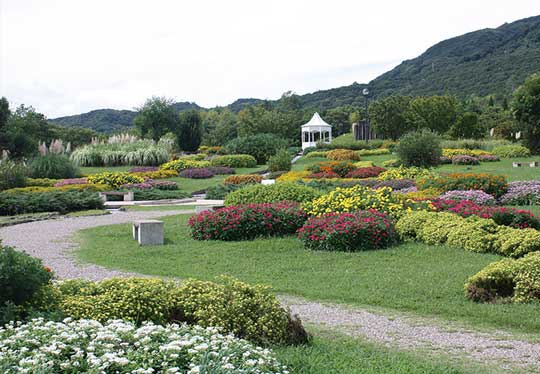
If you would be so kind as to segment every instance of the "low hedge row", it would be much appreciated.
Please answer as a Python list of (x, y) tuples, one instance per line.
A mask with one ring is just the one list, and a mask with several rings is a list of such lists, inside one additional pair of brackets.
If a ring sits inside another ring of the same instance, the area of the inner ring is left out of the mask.
[(48, 192), (20, 193), (15, 194), (7, 192), (0, 193), (0, 215), (13, 215), (26, 213), (49, 212), (55, 212), (66, 213), (68, 212), (103, 208), (103, 202), (96, 192), (85, 191), (52, 191)]
[(226, 198), (224, 204), (228, 206), (233, 205), (256, 203), (271, 203), (283, 201), (304, 202), (311, 201), (320, 195), (319, 191), (313, 188), (289, 182), (284, 182), (271, 185), (251, 185), (244, 187), (229, 194)]
[(469, 251), (484, 253), (490, 252), (510, 257), (521, 257), (528, 253), (540, 250), (540, 232), (534, 229), (518, 229), (506, 226), (497, 225), (495, 221), (474, 216), (464, 218), (452, 213), (419, 211), (406, 213), (397, 221), (396, 230), (403, 239), (411, 239), (434, 245), (444, 244), (462, 248)]
[(257, 161), (253, 156), (245, 154), (238, 154), (236, 155), (227, 155), (219, 156), (212, 158), (210, 162), (212, 166), (223, 166), (235, 168), (249, 168), (256, 167)]
[(507, 300), (520, 303), (538, 301), (540, 300), (540, 252), (534, 252), (526, 255), (522, 258), (518, 259), (505, 259), (490, 264), (473, 276), (468, 279), (465, 285), (465, 292), (467, 297), (473, 301), (484, 302), (491, 302)]
[(203, 212), (191, 217), (188, 224), (191, 228), (191, 236), (197, 240), (222, 240), (226, 241), (247, 240), (264, 236), (277, 236), (295, 233), (304, 223), (307, 217), (305, 213), (297, 203), (282, 202), (270, 204), (253, 204), (232, 206), (212, 211)]
[(486, 173), (453, 173), (442, 175), (436, 178), (424, 178), (418, 181), (417, 185), (419, 190), (433, 188), (445, 191), (458, 190), (481, 190), (498, 198), (504, 194), (507, 188), (507, 182), (505, 177)]
[(233, 175), (229, 176), (224, 180), (224, 184), (228, 185), (231, 184), (256, 184), (260, 183), (263, 179), (262, 175), (256, 174), (245, 174), (241, 175)]

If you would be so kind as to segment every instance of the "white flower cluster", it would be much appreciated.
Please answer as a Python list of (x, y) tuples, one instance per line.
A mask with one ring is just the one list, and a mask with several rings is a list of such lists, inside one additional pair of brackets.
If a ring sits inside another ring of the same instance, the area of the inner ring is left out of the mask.
[(147, 323), (139, 327), (121, 320), (113, 320), (104, 324), (91, 320), (75, 320), (67, 319), (62, 322), (53, 322), (42, 319), (35, 319), (25, 324), (15, 323), (0, 329), (0, 372), (5, 374), (18, 373), (130, 373), (135, 374), (218, 373), (288, 373), (285, 367), (277, 361), (270, 350), (257, 347), (244, 340), (236, 338), (232, 335), (224, 335), (216, 328), (172, 324), (164, 326)]

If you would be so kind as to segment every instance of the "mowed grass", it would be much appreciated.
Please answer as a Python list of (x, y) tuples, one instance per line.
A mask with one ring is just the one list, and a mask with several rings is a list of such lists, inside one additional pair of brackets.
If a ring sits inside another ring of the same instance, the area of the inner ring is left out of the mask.
[(188, 215), (164, 217), (166, 242), (163, 246), (139, 247), (131, 236), (131, 227), (127, 224), (84, 229), (79, 235), (81, 245), (78, 255), (84, 261), (109, 267), (151, 275), (184, 278), (212, 279), (222, 274), (228, 274), (250, 283), (260, 283), (272, 285), (277, 293), (289, 294), (317, 300), (383, 308), (465, 322), (480, 326), (494, 327), (530, 333), (540, 333), (539, 304), (484, 304), (474, 303), (465, 299), (463, 287), (466, 279), (500, 257), (494, 255), (474, 253), (455, 248), (430, 246), (416, 243), (407, 243), (385, 250), (350, 253), (334, 252), (314, 252), (304, 249), (300, 241), (293, 237), (261, 239), (240, 242), (196, 241), (190, 238), (187, 223)]

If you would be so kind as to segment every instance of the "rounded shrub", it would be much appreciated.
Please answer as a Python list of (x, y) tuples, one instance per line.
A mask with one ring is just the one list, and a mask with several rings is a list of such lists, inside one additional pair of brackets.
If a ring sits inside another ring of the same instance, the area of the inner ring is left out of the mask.
[(37, 157), (30, 163), (30, 175), (34, 178), (44, 178), (57, 179), (74, 178), (79, 174), (79, 170), (66, 155), (48, 153), (47, 155)]
[(144, 182), (144, 178), (140, 176), (126, 172), (104, 172), (102, 173), (94, 174), (87, 177), (88, 183), (96, 184), (100, 184), (107, 185), (112, 188), (117, 188), (123, 185), (136, 183), (140, 183)]
[(442, 153), (442, 149), (440, 145), (440, 138), (435, 134), (429, 131), (421, 131), (411, 132), (403, 136), (396, 148), (396, 152), (401, 162), (406, 166), (431, 167), (439, 164)]
[(530, 156), (531, 153), (529, 149), (523, 146), (517, 145), (503, 145), (499, 146), (493, 148), (492, 153), (501, 158), (526, 157)]
[(351, 213), (330, 213), (317, 217), (311, 217), (298, 232), (298, 236), (307, 248), (315, 250), (344, 251), (359, 251), (384, 248), (396, 243), (398, 238), (393, 225), (392, 219), (388, 216), (375, 210), (368, 210)]
[(197, 168), (195, 169), (188, 169), (182, 170), (179, 174), (180, 177), (195, 179), (206, 179), (211, 178), (215, 175), (212, 171), (207, 168)]
[(252, 168), (257, 166), (257, 160), (253, 156), (245, 154), (236, 154), (234, 155), (229, 155), (217, 156), (212, 158), (210, 162), (212, 166), (221, 166), (235, 168)]
[(253, 156), (256, 160), (258, 164), (265, 164), (271, 155), (275, 155), (279, 149), (286, 148), (287, 146), (287, 141), (271, 134), (258, 134), (249, 136), (236, 138), (226, 144), (225, 147), (226, 151), (230, 154), (247, 154)]
[(229, 194), (225, 200), (225, 205), (235, 205), (255, 203), (271, 203), (283, 201), (304, 202), (310, 201), (319, 196), (320, 192), (314, 188), (303, 186), (289, 182), (284, 182), (271, 185), (253, 185), (244, 187)]
[(289, 171), (291, 170), (292, 166), (290, 153), (284, 149), (280, 149), (274, 156), (269, 157), (268, 162), (268, 169), (270, 172)]
[(360, 160), (360, 156), (354, 151), (349, 149), (335, 149), (326, 153), (326, 158), (336, 161), (345, 161), (347, 160), (358, 161)]
[(0, 160), (0, 191), (3, 190), (19, 187), (24, 187), (27, 182), (27, 178), (28, 171), (26, 167), (21, 163), (17, 163), (13, 161), (5, 159), (7, 160)]
[(375, 166), (371, 166), (373, 167), (365, 167), (356, 169), (346, 174), (345, 178), (372, 178), (376, 177), (383, 172), (387, 170), (386, 169), (381, 167)]
[(178, 172), (187, 169), (202, 168), (206, 168), (211, 166), (209, 161), (202, 161), (185, 158), (181, 158), (179, 159), (173, 160), (163, 164), (160, 167), (160, 169), (165, 170), (174, 170)]
[(457, 165), (479, 165), (480, 162), (479, 162), (478, 158), (470, 156), (464, 155), (459, 155), (457, 156), (453, 156), (451, 160), (452, 164)]

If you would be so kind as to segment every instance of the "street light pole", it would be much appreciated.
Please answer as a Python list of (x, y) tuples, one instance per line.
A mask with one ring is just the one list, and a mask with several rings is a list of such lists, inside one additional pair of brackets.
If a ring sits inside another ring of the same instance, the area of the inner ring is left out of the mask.
[(368, 109), (368, 102), (369, 90), (365, 87), (362, 92), (365, 98), (365, 124), (364, 129), (366, 142), (369, 142), (370, 132), (369, 116)]

